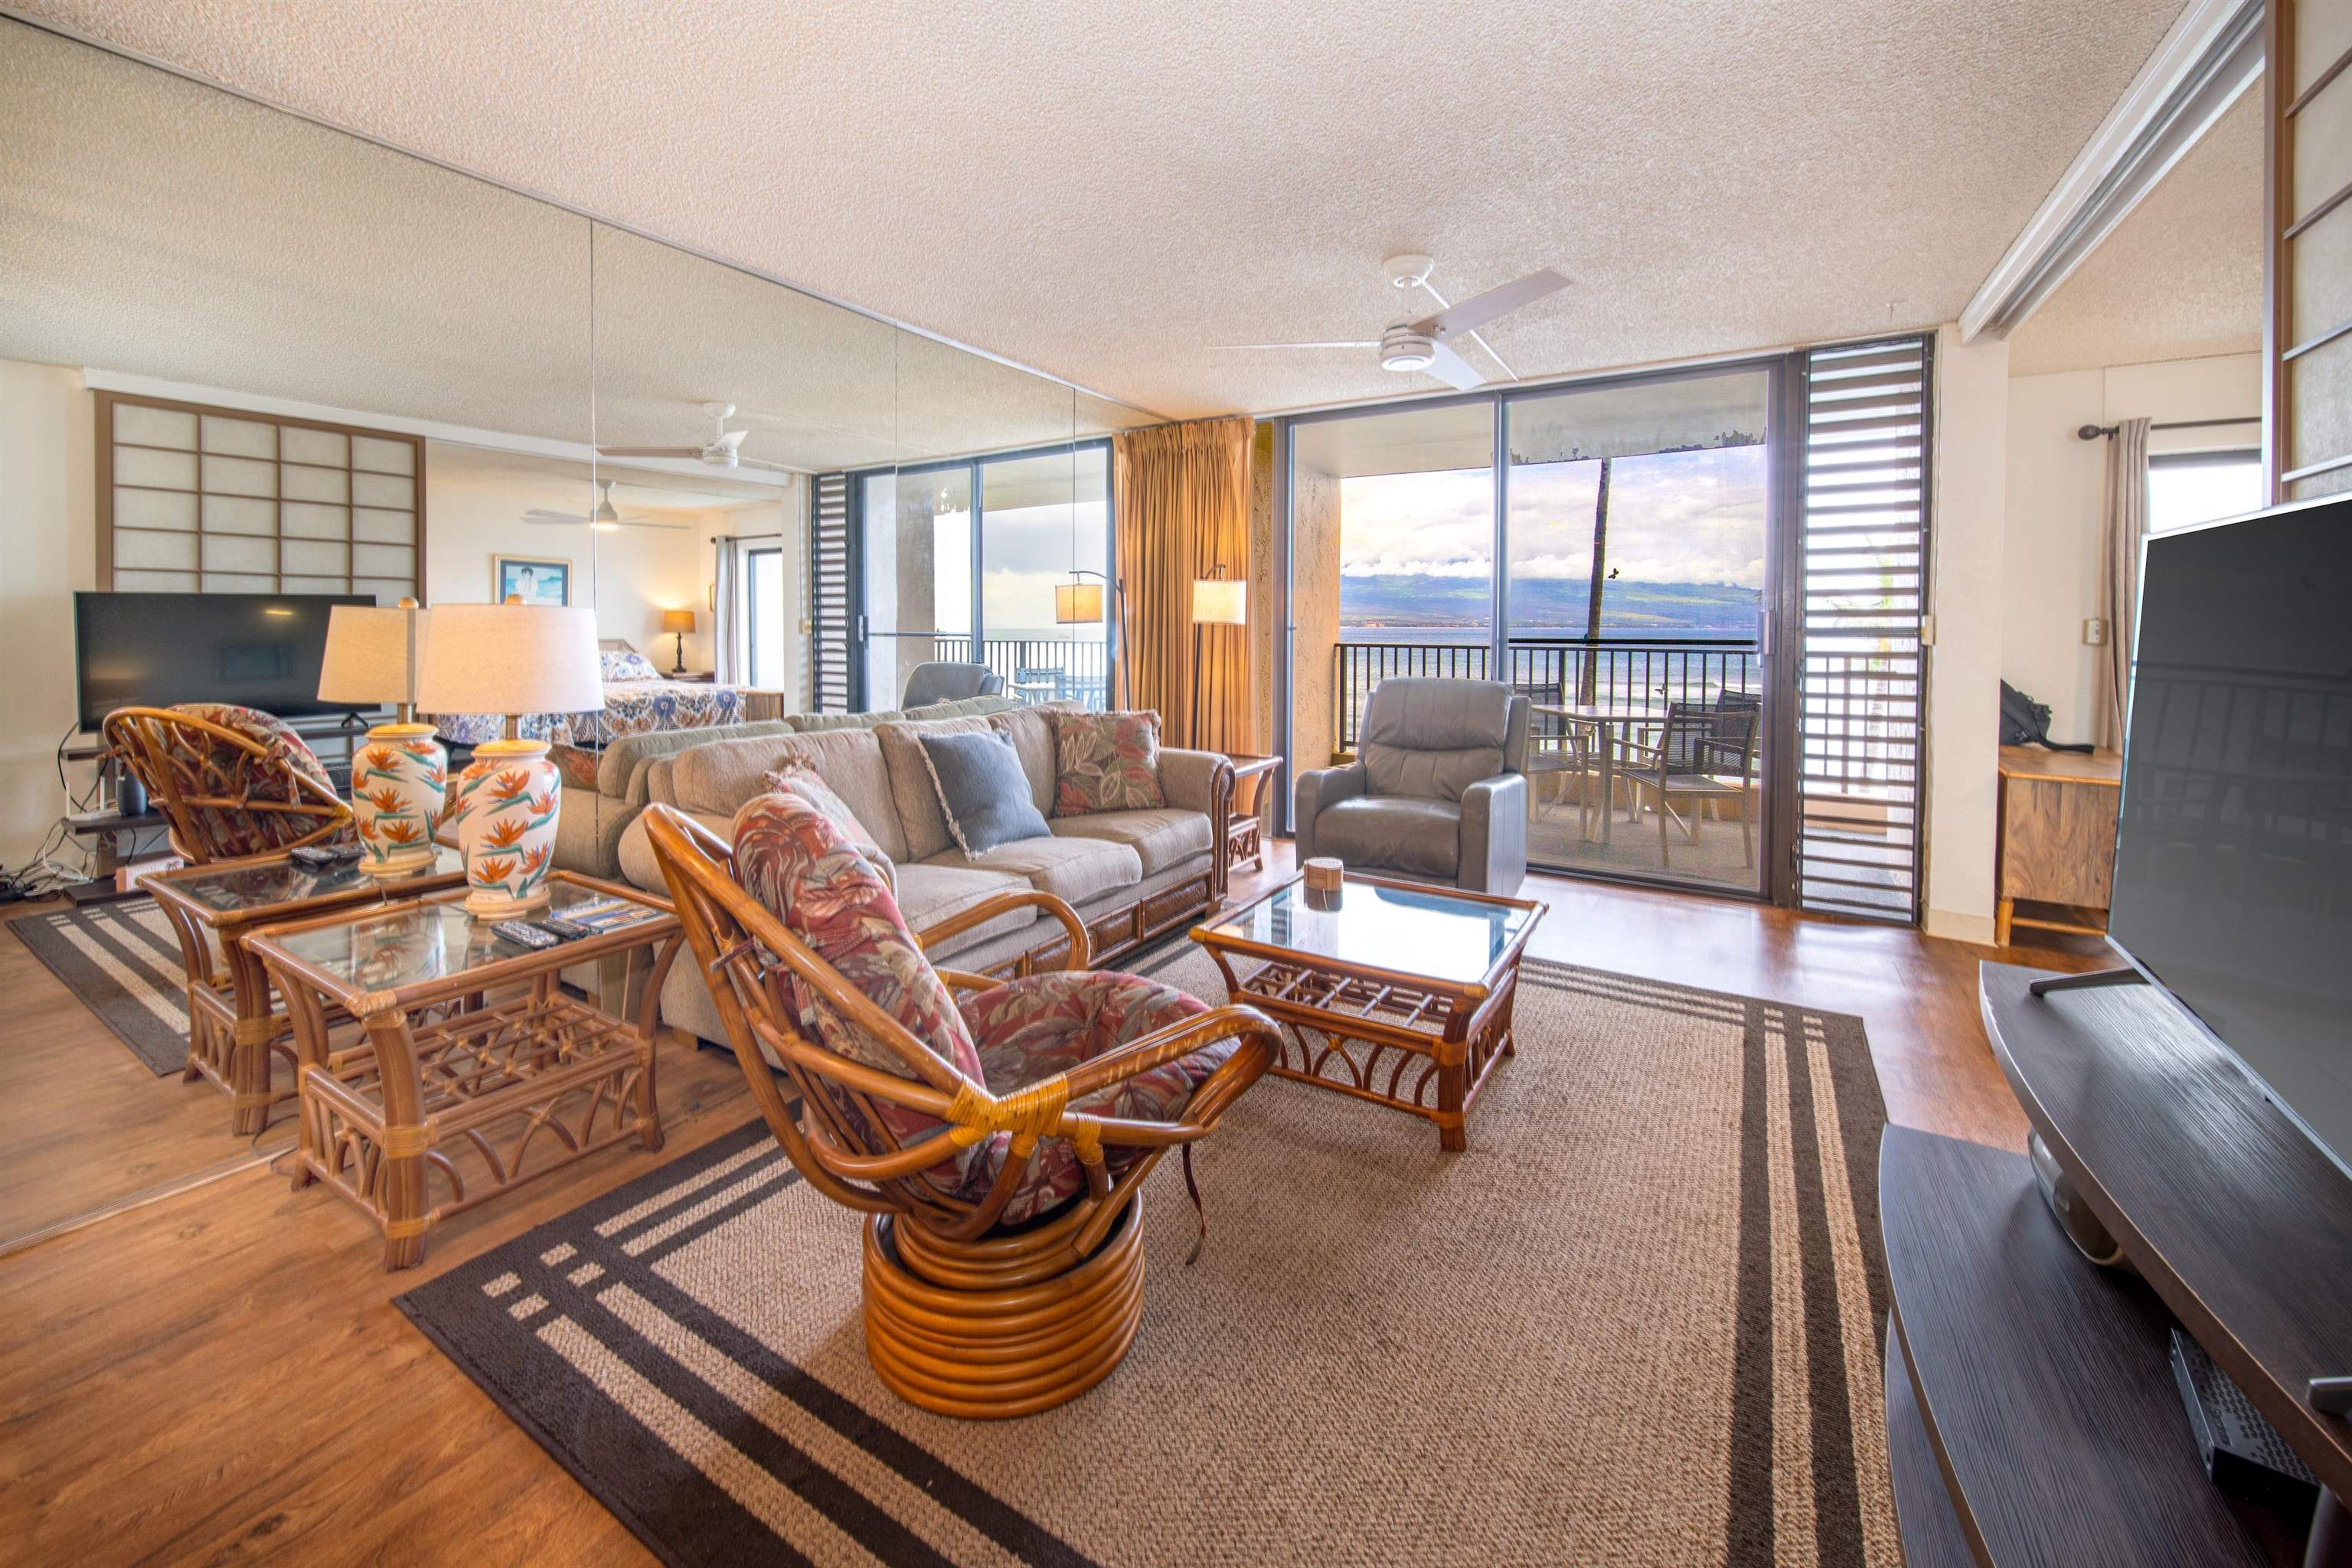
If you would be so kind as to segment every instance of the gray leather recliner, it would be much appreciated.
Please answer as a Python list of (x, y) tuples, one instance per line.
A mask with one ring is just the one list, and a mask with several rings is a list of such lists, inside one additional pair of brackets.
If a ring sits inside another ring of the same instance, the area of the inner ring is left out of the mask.
[(1304, 772), (1297, 781), (1294, 820), (1298, 858), (1333, 856), (1356, 870), (1507, 895), (1516, 892), (1526, 873), (1528, 786), (1524, 776), (1530, 703), (1499, 681), (1398, 678), (1381, 681), (1371, 693), (1360, 731), (1357, 762), (1346, 766)]
[(899, 707), (906, 710), (943, 701), (962, 700), (977, 697), (1003, 695), (1004, 688), (1003, 678), (982, 664), (934, 661), (919, 664), (910, 671)]

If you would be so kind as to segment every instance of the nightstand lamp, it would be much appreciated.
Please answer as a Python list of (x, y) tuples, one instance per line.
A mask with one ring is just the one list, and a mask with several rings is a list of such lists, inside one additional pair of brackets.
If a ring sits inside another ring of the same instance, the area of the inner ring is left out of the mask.
[(469, 890), (465, 906), (477, 915), (504, 919), (547, 904), (561, 795), (559, 776), (544, 741), (521, 738), (521, 716), (601, 710), (604, 701), (594, 613), (591, 609), (531, 605), (511, 599), (502, 605), (446, 605), (436, 609), (419, 678), (418, 701), (433, 712), (495, 713), (507, 719), (504, 737), (476, 746), (473, 761), (452, 785), (446, 821), (457, 827), (466, 860)]
[(696, 615), (690, 608), (665, 610), (662, 614), (661, 631), (677, 635), (677, 644), (674, 658), (673, 674), (683, 674), (685, 670), (683, 657), (683, 637), (696, 630)]
[(365, 870), (383, 876), (404, 875), (434, 861), (434, 837), (447, 791), (446, 754), (431, 724), (415, 721), (417, 679), (431, 616), (405, 597), (397, 607), (331, 605), (318, 695), (321, 701), (357, 708), (394, 705), (395, 720), (373, 726), (352, 761), (351, 799)]

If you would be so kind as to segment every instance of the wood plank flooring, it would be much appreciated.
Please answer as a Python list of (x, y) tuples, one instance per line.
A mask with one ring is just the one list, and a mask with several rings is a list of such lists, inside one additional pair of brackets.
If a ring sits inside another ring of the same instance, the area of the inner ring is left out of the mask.
[[(391, 1300), (418, 1282), (740, 1124), (753, 1113), (731, 1056), (679, 1047), (663, 1060), (664, 1154), (614, 1149), (434, 1229), (423, 1268), (386, 1277), (366, 1220), (317, 1186), (294, 1194), (280, 1176), (256, 1167), (0, 1258), (0, 1563), (649, 1563), (633, 1538), (408, 1325)], [(1995, 951), (1935, 941), (1908, 931), (1834, 923), (1734, 902), (1535, 878), (1528, 890), (1552, 906), (1530, 949), (1542, 957), (1862, 1015), (1895, 1121), (2014, 1149), (2025, 1125), (1987, 1048), (1975, 1007), (1975, 967), (1986, 956), (2063, 969), (2090, 966), (2088, 945)], [(17, 942), (0, 937), (0, 1086), (20, 1131), (0, 1156), (0, 1212), (76, 1212), (137, 1182), (136, 1166), (235, 1148), (217, 1094), (146, 1073)], [(1266, 872), (1236, 883), (1237, 896), (1288, 872), (1290, 846), (1276, 844)]]

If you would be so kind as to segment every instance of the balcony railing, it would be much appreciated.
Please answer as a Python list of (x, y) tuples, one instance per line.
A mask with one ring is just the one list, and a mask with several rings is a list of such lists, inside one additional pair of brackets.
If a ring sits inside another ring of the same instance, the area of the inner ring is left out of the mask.
[[(1754, 639), (1513, 638), (1507, 645), (1507, 671), (1500, 678), (1538, 703), (1590, 704), (1664, 716), (1669, 704), (1713, 702), (1726, 693), (1762, 695), (1762, 670)], [(1481, 644), (1395, 641), (1339, 643), (1334, 648), (1337, 746), (1345, 751), (1355, 748), (1365, 705), (1375, 684), (1392, 676), (1492, 679), (1490, 648)]]
[(983, 664), (1004, 679), (1009, 694), (1023, 701), (1077, 700), (1097, 710), (1108, 706), (1109, 654), (1108, 642), (1047, 638), (986, 638), (976, 659), (970, 636), (936, 636), (932, 658), (944, 661)]

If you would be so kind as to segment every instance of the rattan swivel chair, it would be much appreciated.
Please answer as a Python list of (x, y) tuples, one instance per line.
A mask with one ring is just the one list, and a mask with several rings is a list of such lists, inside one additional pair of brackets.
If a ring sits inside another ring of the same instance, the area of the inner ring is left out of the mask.
[(193, 703), (172, 708), (125, 707), (108, 714), (102, 731), (112, 754), (137, 778), (165, 821), (172, 848), (193, 865), (278, 852), (344, 836), (350, 831), (351, 809), (338, 798), (323, 763), (292, 730), (272, 715), (231, 704)]
[[(914, 937), (879, 877), (829, 821), (789, 794), (769, 794), (741, 808), (732, 847), (688, 817), (657, 804), (645, 813), (651, 845), (753, 1096), (772, 1133), (812, 1188), (864, 1215), (863, 1304), (867, 1352), (881, 1382), (919, 1407), (962, 1417), (1023, 1416), (1068, 1401), (1113, 1372), (1132, 1343), (1142, 1312), (1141, 1184), (1170, 1148), (1190, 1149), (1273, 1061), (1275, 1026), (1252, 1007), (1215, 1007), (1138, 975), (1084, 972), (1090, 953), (1084, 924), (1064, 900), (1035, 889), (997, 895)], [(1029, 904), (1067, 930), (1070, 968), (1005, 982), (932, 968), (920, 948)]]

